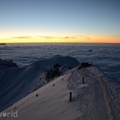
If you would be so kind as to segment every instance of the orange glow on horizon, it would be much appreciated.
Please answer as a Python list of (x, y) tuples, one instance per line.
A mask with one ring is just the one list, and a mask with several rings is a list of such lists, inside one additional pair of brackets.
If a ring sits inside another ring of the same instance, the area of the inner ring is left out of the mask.
[(105, 35), (104, 37), (102, 36), (86, 35), (74, 35), (72, 36), (20, 36), (10, 37), (6, 36), (0, 37), (0, 43), (57, 43), (55, 42), (64, 43), (80, 43), (78, 42), (83, 43), (120, 43), (120, 38), (106, 37)]

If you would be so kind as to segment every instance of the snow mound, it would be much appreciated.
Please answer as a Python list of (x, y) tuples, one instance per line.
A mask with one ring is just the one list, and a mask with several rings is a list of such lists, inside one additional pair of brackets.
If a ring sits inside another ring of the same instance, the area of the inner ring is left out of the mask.
[(54, 64), (58, 63), (59, 64), (63, 65), (67, 64), (69, 67), (73, 68), (77, 66), (78, 64), (79, 66), (79, 62), (74, 58), (69, 56), (64, 56), (56, 55), (50, 58), (40, 60), (35, 63), (34, 64), (38, 63), (39, 65), (39, 66), (49, 69), (54, 66)]

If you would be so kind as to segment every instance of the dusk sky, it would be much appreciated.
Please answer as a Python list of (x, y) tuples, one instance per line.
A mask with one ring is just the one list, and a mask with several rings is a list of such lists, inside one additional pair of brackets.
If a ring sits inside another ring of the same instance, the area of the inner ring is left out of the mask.
[(111, 42), (120, 43), (120, 0), (0, 0), (0, 43), (33, 42)]

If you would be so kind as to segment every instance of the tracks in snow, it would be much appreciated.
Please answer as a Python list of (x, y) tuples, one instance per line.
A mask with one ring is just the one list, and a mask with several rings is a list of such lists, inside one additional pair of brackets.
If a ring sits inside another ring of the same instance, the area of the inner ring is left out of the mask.
[[(115, 118), (113, 110), (111, 104), (110, 98), (105, 85), (104, 80), (98, 78), (98, 76), (94, 75), (94, 73), (89, 70), (85, 69), (85, 71), (79, 70), (81, 71), (73, 72), (71, 75), (69, 81), (69, 85), (68, 83), (69, 88), (74, 90), (77, 91), (78, 100), (79, 104), (78, 109), (80, 113), (80, 118), (76, 119), (79, 120), (79, 119), (82, 120), (115, 120)], [(85, 79), (85, 84), (87, 84), (86, 87), (81, 87), (84, 86), (80, 83), (82, 83), (82, 77), (86, 78)]]
[[(104, 77), (100, 77), (99, 79), (102, 89), (104, 96), (107, 108), (109, 116), (109, 120), (115, 120), (115, 116), (112, 104), (113, 104), (111, 100), (110, 96), (108, 92), (107, 87), (103, 78)], [(94, 74), (93, 73), (94, 77), (99, 78)]]

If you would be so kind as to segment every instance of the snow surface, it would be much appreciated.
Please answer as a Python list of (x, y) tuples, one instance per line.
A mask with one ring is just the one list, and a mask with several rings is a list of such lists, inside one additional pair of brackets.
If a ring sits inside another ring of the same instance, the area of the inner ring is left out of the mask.
[[(65, 65), (66, 65), (72, 68), (73, 68), (80, 64), (79, 63), (76, 59), (68, 56), (64, 57), (64, 56), (57, 55), (47, 59), (43, 59), (35, 62), (35, 63), (25, 66), (21, 67), (17, 67), (17, 66), (11, 59), (10, 61), (2, 60), (0, 58), (0, 111), (4, 110), (5, 109), (11, 105), (27, 95), (35, 90), (39, 88), (45, 84), (46, 84), (46, 82), (44, 78), (47, 70), (48, 70), (53, 67), (56, 63), (58, 63), (64, 66)], [(63, 71), (62, 71), (63, 73), (67, 71), (67, 66)]]
[[(114, 112), (112, 109), (112, 107), (109, 103), (112, 101), (109, 101), (110, 97), (108, 93), (106, 91), (105, 81), (103, 80), (107, 79), (99, 68), (95, 66), (91, 66), (93, 67), (83, 68), (79, 70), (78, 69), (77, 67), (73, 69), (64, 75), (61, 76), (57, 78), (53, 81), (47, 84), (30, 94), (25, 97), (7, 109), (2, 112), (8, 112), (12, 110), (18, 110), (18, 116), (17, 118), (13, 118), (9, 117), (3, 118), (3, 116), (1, 120), (15, 120), (13, 119), (20, 120), (115, 120), (114, 115), (115, 110)], [(73, 96), (72, 98), (72, 102), (69, 102), (69, 93), (72, 92)], [(108, 112), (112, 110), (113, 113)], [(84, 78), (84, 85), (83, 82), (83, 76)], [(38, 94), (37, 98), (36, 94)]]

